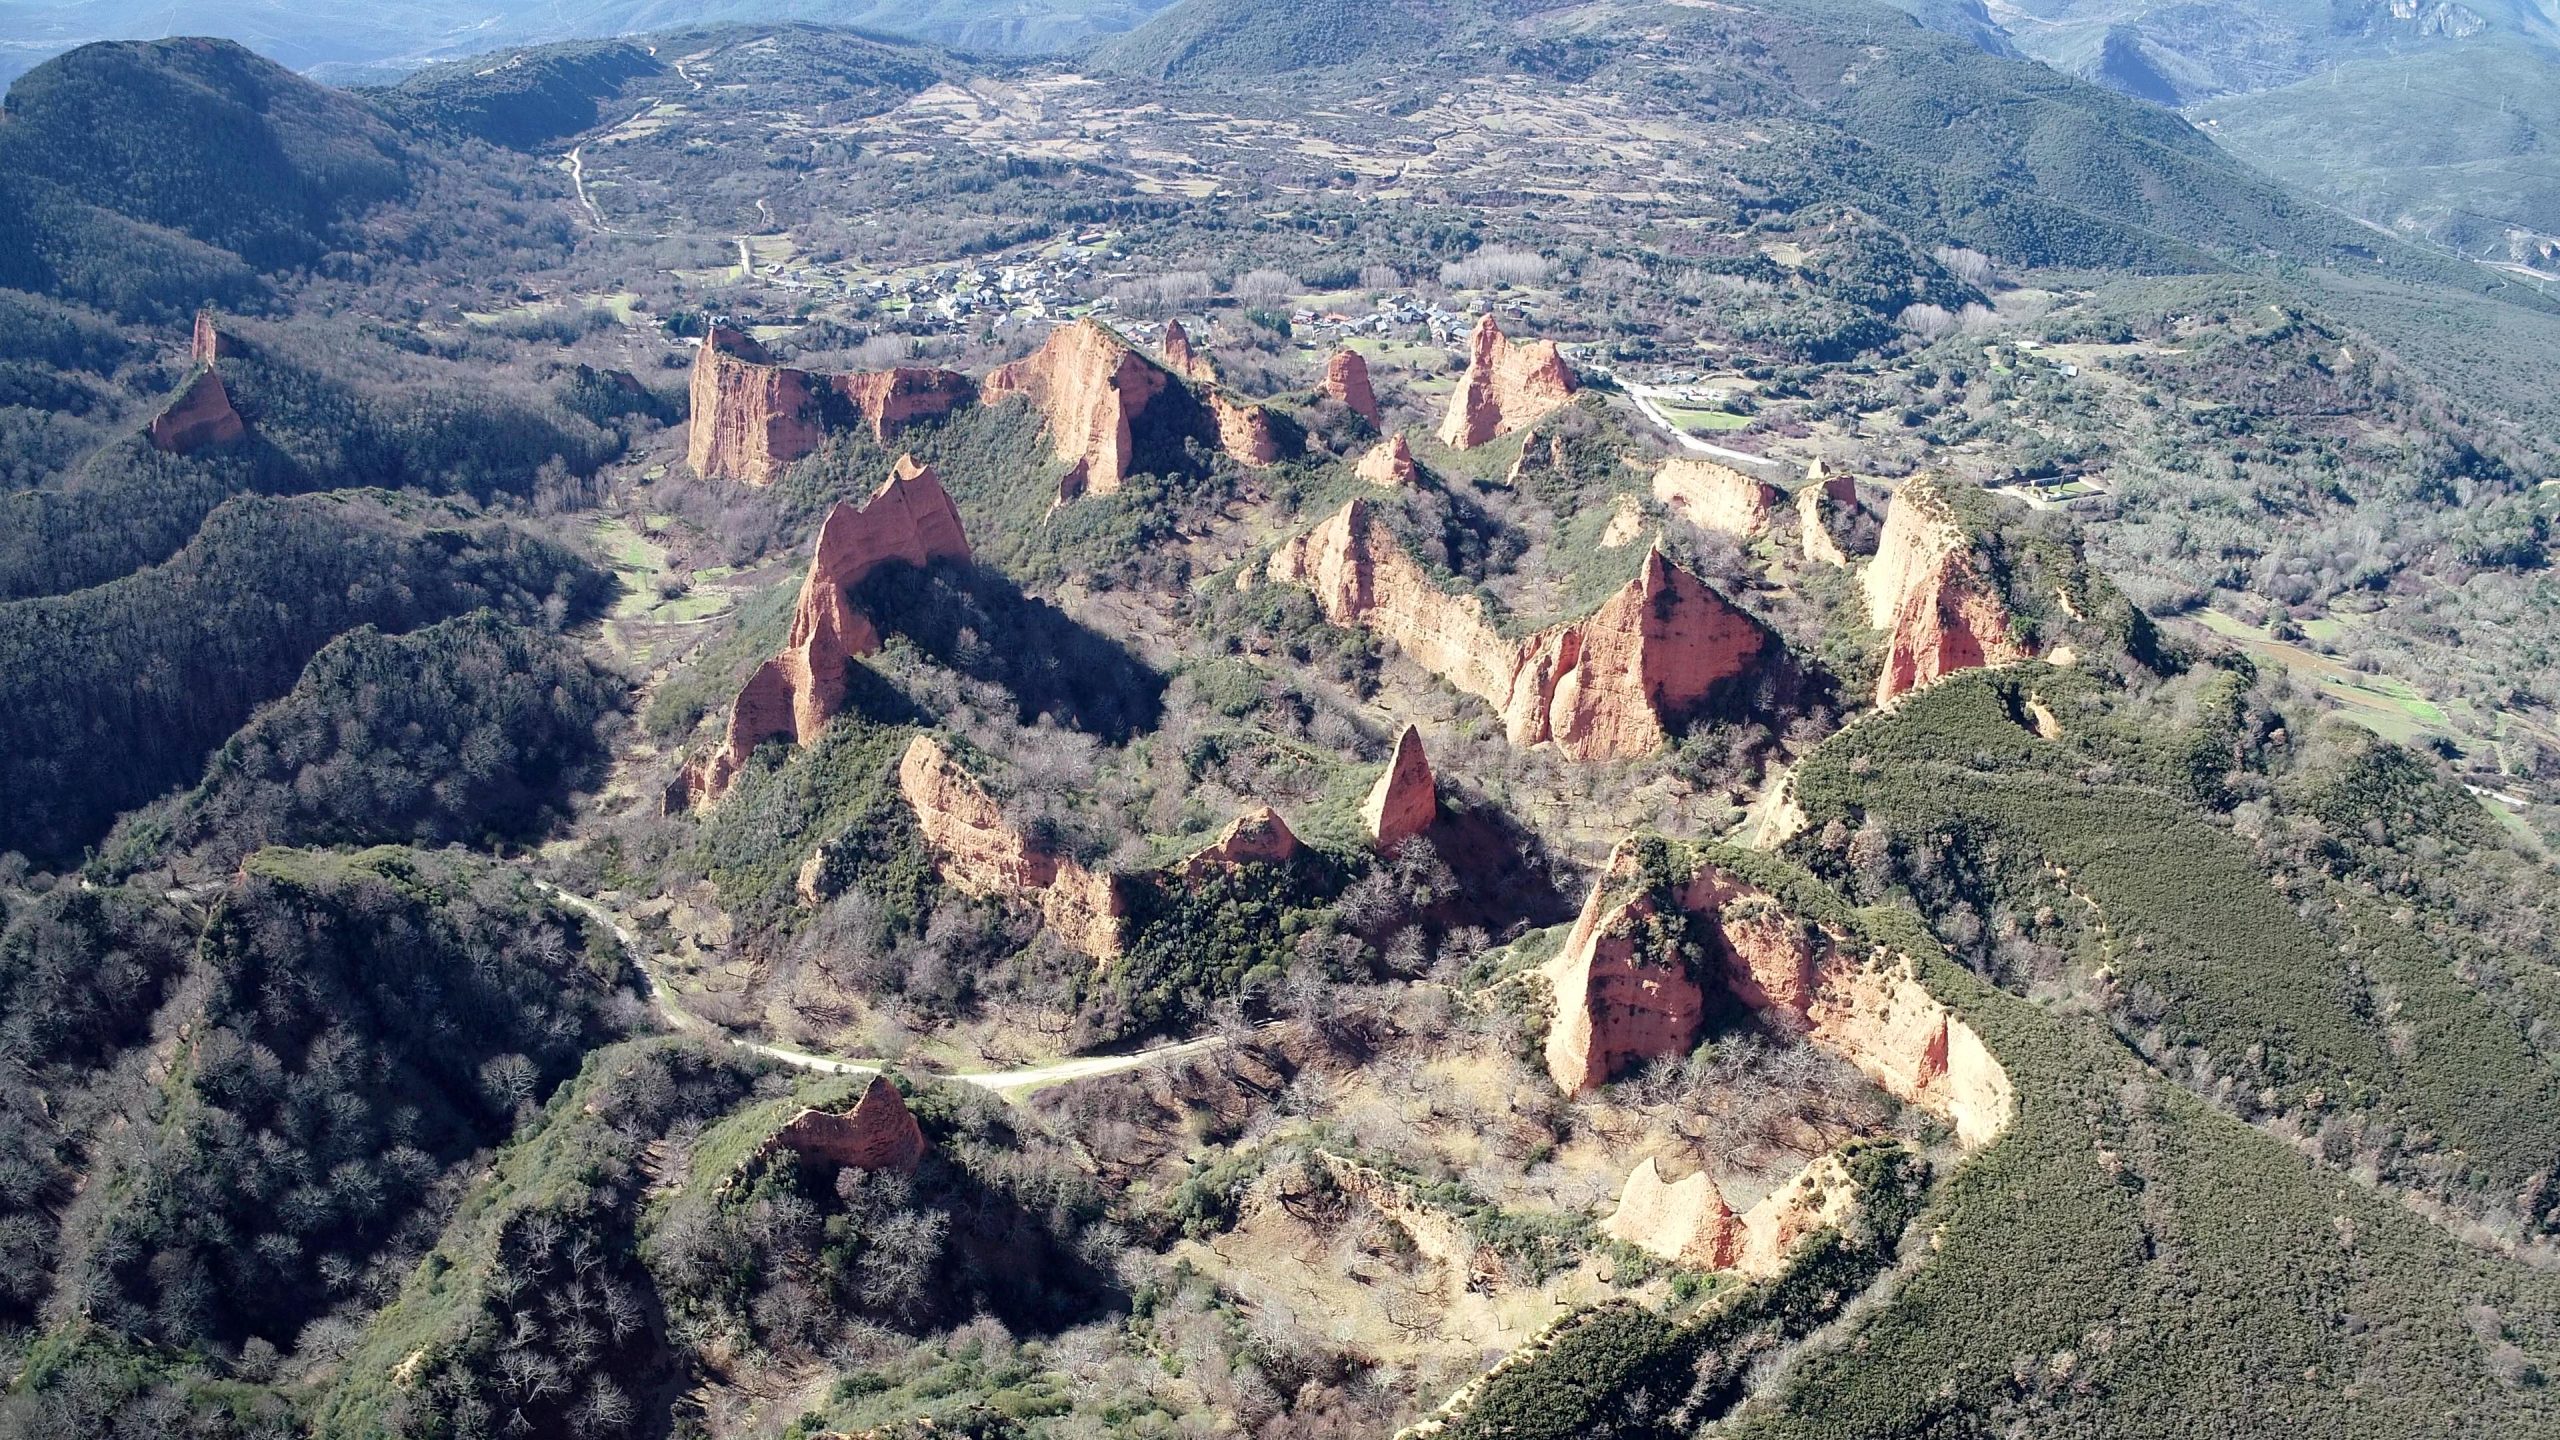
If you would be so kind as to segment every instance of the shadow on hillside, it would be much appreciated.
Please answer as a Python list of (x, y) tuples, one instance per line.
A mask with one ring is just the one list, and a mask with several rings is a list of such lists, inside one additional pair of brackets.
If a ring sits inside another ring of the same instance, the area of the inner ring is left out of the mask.
[(1028, 724), (1045, 714), (1059, 724), (1120, 745), (1160, 724), (1165, 680), (1126, 646), (1079, 623), (1050, 603), (1027, 594), (1001, 573), (975, 566), (938, 563), (924, 570), (902, 565), (887, 566), (865, 581), (856, 603), (886, 633), (904, 637), (934, 661), (971, 678), (1001, 685), (1014, 699), (1020, 720)]
[(1427, 919), (1442, 930), (1475, 924), (1496, 935), (1508, 934), (1515, 926), (1545, 927), (1574, 917), (1577, 902), (1558, 885), (1554, 864), (1538, 837), (1489, 800), (1443, 785), (1439, 817), (1423, 835), (1455, 878), (1455, 893), (1433, 908)]

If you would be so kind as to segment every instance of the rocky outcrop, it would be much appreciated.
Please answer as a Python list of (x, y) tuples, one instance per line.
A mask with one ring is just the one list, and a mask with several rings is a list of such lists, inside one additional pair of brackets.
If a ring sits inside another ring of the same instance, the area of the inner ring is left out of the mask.
[(1130, 472), (1135, 450), (1134, 424), (1173, 382), (1169, 374), (1146, 360), (1102, 323), (1088, 318), (1057, 329), (1037, 352), (998, 368), (988, 376), (981, 390), (990, 400), (1017, 394), (1027, 397), (1042, 413), (1056, 456), (1070, 467), (1060, 483), (1060, 499), (1117, 492)]
[(1271, 413), (1262, 406), (1213, 391), (1208, 396), (1222, 451), (1240, 464), (1253, 468), (1267, 467), (1281, 459), (1281, 449)]
[(1517, 492), (1530, 489), (1544, 476), (1566, 481), (1572, 479), (1572, 468), (1561, 434), (1550, 433), (1543, 435), (1533, 431), (1523, 439), (1521, 450), (1506, 473), (1504, 483), (1507, 489)]
[(898, 775), (901, 793), (914, 811), (941, 878), (966, 895), (1001, 897), (1035, 906), (1049, 930), (1071, 948), (1098, 960), (1108, 961), (1122, 953), (1121, 919), (1126, 901), (1114, 877), (1089, 870), (1073, 858), (1052, 853), (1006, 821), (996, 801), (929, 736), (918, 735), (902, 757)]
[(779, 737), (807, 746), (843, 703), (851, 659), (879, 649), (878, 629), (855, 606), (852, 595), (873, 572), (894, 560), (921, 567), (938, 559), (967, 560), (972, 556), (956, 508), (930, 468), (902, 455), (889, 476), (860, 507), (839, 502), (826, 516), (796, 605), (785, 649), (758, 668), (734, 702), (721, 745), (691, 771), (690, 797), (698, 804), (720, 797), (757, 745)]
[(1765, 532), (1781, 495), (1777, 488), (1735, 469), (1709, 461), (1684, 457), (1667, 460), (1652, 478), (1653, 496), (1678, 516), (1703, 529), (1719, 531), (1744, 540)]
[(1871, 624), (1886, 632), (1885, 655), (1874, 698), (1879, 706), (1945, 675), (1972, 668), (2026, 659), (2029, 650), (2013, 638), (2010, 612), (1991, 581), (1981, 573), (1972, 542), (1950, 500), (1935, 481), (1924, 478), (1905, 483), (1893, 496), (1875, 557), (1863, 575)]
[(764, 1148), (793, 1150), (802, 1160), (832, 1167), (913, 1172), (929, 1147), (919, 1125), (896, 1086), (876, 1073), (850, 1111), (804, 1109), (777, 1131)]
[(1649, 1156), (1637, 1165), (1624, 1185), (1618, 1206), (1603, 1226), (1607, 1235), (1671, 1262), (1704, 1270), (1732, 1269), (1741, 1254), (1745, 1237), (1741, 1221), (1703, 1170), (1673, 1184), (1661, 1181), (1654, 1158)]
[(1364, 454), (1355, 467), (1356, 476), (1372, 484), (1388, 490), (1413, 486), (1419, 482), (1420, 470), (1406, 437), (1400, 433), (1378, 443)]
[(1687, 1054), (1695, 1045), (1705, 1008), (1705, 992), (1685, 959), (1650, 943), (1651, 921), (1681, 919), (1646, 893), (1628, 891), (1629, 853), (1623, 845), (1591, 892), (1562, 950), (1542, 969), (1552, 989), (1555, 1007), (1544, 1048), (1550, 1075), (1568, 1095), (1593, 1090), (1637, 1062)]
[(1716, 685), (1749, 669), (1772, 641), (1756, 622), (1654, 549), (1635, 578), (1588, 616), (1515, 642), (1504, 639), (1484, 616), (1480, 601), (1443, 592), (1402, 548), (1364, 500), (1355, 499), (1333, 517), (1276, 551), (1267, 570), (1270, 579), (1307, 586), (1330, 623), (1384, 634), (1423, 667), (1496, 708), (1513, 743), (1525, 747), (1551, 742), (1576, 761), (1618, 759), (1653, 753), (1667, 741), (1666, 724), (1695, 710)]
[(202, 367), (192, 375), (184, 388), (148, 425), (148, 439), (155, 448), (166, 453), (191, 454), (207, 448), (235, 443), (246, 437), (245, 423), (234, 406), (217, 370)]
[[(2005, 1125), (2012, 1103), (2011, 1083), (1976, 1035), (1918, 982), (1907, 956), (1863, 952), (1844, 936), (1790, 912), (1775, 896), (1715, 864), (1701, 864), (1681, 884), (1653, 892), (1636, 886), (1636, 851), (1623, 844), (1595, 886), (1564, 948), (1545, 968), (1556, 1005), (1545, 1048), (1551, 1077), (1568, 1093), (1589, 1092), (1636, 1062), (1685, 1054), (1695, 1045), (1705, 985), (1716, 984), (1768, 1023), (1797, 1032), (1840, 1054), (1895, 1097), (1948, 1119), (1963, 1145), (1980, 1144)], [(1662, 936), (1685, 931), (1704, 952), (1694, 963), (1666, 950)]]
[(1839, 1154), (1818, 1157), (1748, 1211), (1737, 1215), (1704, 1171), (1672, 1184), (1661, 1180), (1654, 1157), (1648, 1156), (1628, 1175), (1617, 1208), (1603, 1226), (1607, 1234), (1665, 1260), (1700, 1270), (1738, 1272), (1753, 1279), (1775, 1276), (1799, 1244), (1814, 1233), (1843, 1224), (1856, 1201), (1856, 1186)]
[(1218, 380), (1218, 371), (1213, 361), (1195, 349), (1186, 328), (1177, 317), (1167, 321), (1161, 340), (1160, 349), (1166, 368), (1178, 378), (1195, 385), (1214, 385)]
[(239, 342), (221, 331), (214, 311), (207, 307), (198, 309), (194, 317), (190, 345), (190, 365), (199, 368), (211, 368), (222, 358), (237, 353)]
[(1338, 626), (1368, 628), (1394, 641), (1410, 658), (1459, 689), (1506, 710), (1519, 664), (1518, 645), (1504, 640), (1483, 614), (1479, 600), (1441, 591), (1426, 571), (1405, 552), (1368, 502), (1355, 499), (1326, 521), (1279, 548), (1266, 569), (1270, 579), (1308, 587), (1328, 621)]
[(1807, 485), (1796, 493), (1796, 505), (1803, 550), (1808, 561), (1844, 569), (1851, 562), (1840, 541), (1836, 528), (1847, 517), (1842, 503), (1830, 494), (1827, 486)]
[(772, 484), (792, 463), (816, 450), (827, 432), (830, 408), (856, 419), (884, 443), (914, 421), (943, 417), (971, 400), (975, 389), (968, 377), (942, 368), (908, 367), (824, 377), (780, 364), (753, 338), (733, 327), (714, 325), (698, 348), (691, 383), (687, 461), (698, 474), (756, 485)]
[(1174, 869), (1177, 879), (1195, 880), (1213, 871), (1251, 863), (1284, 864), (1300, 855), (1301, 844), (1282, 818), (1268, 805), (1258, 805), (1234, 819), (1216, 841), (1184, 858)]
[(965, 375), (945, 369), (922, 367), (898, 367), (880, 371), (833, 376), (829, 382), (878, 440), (886, 444), (908, 425), (920, 420), (939, 419), (968, 403), (975, 395), (975, 384)]
[(1655, 549), (1649, 550), (1638, 575), (1584, 620), (1540, 633), (1524, 650), (1507, 712), (1516, 743), (1550, 740), (1576, 760), (1620, 759), (1655, 753), (1669, 740), (1665, 724), (1697, 711), (1717, 685), (1750, 669), (1774, 641), (1754, 620)]
[(1382, 428), (1381, 411), (1373, 390), (1370, 372), (1365, 357), (1358, 351), (1343, 346), (1329, 355), (1320, 389), (1322, 395), (1341, 404), (1375, 428)]
[(1491, 314), (1480, 319), (1471, 336), (1470, 362), (1451, 400), (1450, 409), (1439, 433), (1442, 442), (1457, 450), (1470, 449), (1521, 428), (1567, 402), (1577, 387), (1575, 376), (1552, 341), (1512, 342), (1506, 339)]
[(1836, 1152), (1818, 1158), (1741, 1216), (1742, 1242), (1731, 1267), (1749, 1278), (1768, 1278), (1779, 1273), (1798, 1244), (1815, 1233), (1842, 1225), (1856, 1203), (1856, 1186)]
[(1390, 762), (1368, 793), (1362, 807), (1363, 822), (1377, 848), (1386, 852), (1427, 831), (1438, 817), (1436, 780), (1417, 728), (1409, 724), (1400, 733)]
[(699, 475), (757, 485), (771, 484), (792, 463), (814, 450), (823, 435), (815, 382), (807, 372), (777, 364), (761, 344), (740, 330), (715, 324), (698, 346), (691, 381), (687, 461)]

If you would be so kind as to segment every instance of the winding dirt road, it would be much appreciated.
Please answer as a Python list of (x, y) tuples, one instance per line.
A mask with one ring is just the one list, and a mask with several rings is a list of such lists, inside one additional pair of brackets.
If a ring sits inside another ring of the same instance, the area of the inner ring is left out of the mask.
[[(742, 1038), (685, 1010), (653, 969), (653, 954), (603, 905), (536, 877), (532, 882), (549, 896), (607, 926), (643, 978), (649, 1002), (675, 1032), (714, 1037), (743, 1050), (801, 1069), (836, 1074), (875, 1074), (883, 1068), (878, 1060), (828, 1056)], [(1064, 1057), (1012, 1069), (935, 1075), (1001, 1094), (1021, 1094), (1059, 1084), (1127, 1071), (1225, 1047), (1228, 1041), (1217, 1035), (1158, 1045), (1127, 1054)]]

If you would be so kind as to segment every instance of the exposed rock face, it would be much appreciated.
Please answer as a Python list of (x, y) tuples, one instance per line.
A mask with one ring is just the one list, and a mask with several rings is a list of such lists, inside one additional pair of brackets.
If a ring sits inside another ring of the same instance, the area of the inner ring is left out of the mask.
[(1675, 1184), (1661, 1181), (1653, 1156), (1641, 1161), (1625, 1183), (1617, 1209), (1603, 1227), (1611, 1236), (1674, 1263), (1704, 1270), (1734, 1270), (1756, 1279), (1776, 1275), (1797, 1245), (1810, 1234), (1842, 1223), (1855, 1200), (1854, 1186), (1838, 1154), (1822, 1155), (1747, 1212), (1736, 1216), (1707, 1175), (1700, 1171)]
[(768, 1144), (795, 1152), (804, 1159), (836, 1167), (912, 1172), (926, 1152), (927, 1142), (898, 1089), (884, 1077), (875, 1074), (856, 1104), (845, 1113), (806, 1108), (776, 1132)]
[(1875, 699), (1880, 706), (1922, 685), (1963, 669), (2010, 663), (2027, 657), (2027, 648), (2012, 638), (2009, 612), (1990, 581), (1980, 573), (1970, 539), (1949, 500), (1933, 480), (1919, 479), (1906, 483), (1892, 498), (1876, 556), (1863, 575), (1871, 624), (1889, 633)]
[(699, 345), (691, 379), (688, 462), (698, 474), (756, 485), (770, 484), (793, 462), (814, 450), (823, 434), (815, 384), (808, 372), (778, 365), (764, 347), (742, 331), (715, 325)]
[(1571, 470), (1569, 458), (1560, 434), (1539, 435), (1533, 432), (1525, 438), (1520, 452), (1506, 474), (1504, 485), (1516, 491), (1529, 488), (1538, 476), (1545, 472), (1568, 477)]
[(1732, 1267), (1751, 1278), (1767, 1278), (1778, 1273), (1799, 1243), (1816, 1232), (1841, 1224), (1855, 1203), (1855, 1188), (1840, 1157), (1833, 1153), (1817, 1159), (1741, 1217), (1743, 1240)]
[(1809, 561), (1844, 568), (1851, 562), (1833, 527), (1843, 516), (1843, 504), (1830, 494), (1828, 486), (1809, 484), (1797, 492), (1796, 505), (1804, 554)]
[(1227, 827), (1218, 840), (1186, 857), (1174, 870), (1178, 878), (1193, 879), (1213, 871), (1251, 863), (1280, 864), (1295, 858), (1301, 851), (1300, 842), (1277, 812), (1267, 805), (1258, 805), (1242, 814)]
[[(1711, 863), (1664, 898), (1629, 888), (1636, 866), (1633, 847), (1622, 845), (1590, 896), (1562, 952), (1545, 967), (1557, 1004), (1545, 1049), (1551, 1075), (1568, 1094), (1593, 1090), (1633, 1062), (1687, 1053), (1696, 1043), (1704, 980), (1718, 983), (1769, 1022), (1795, 1030), (1848, 1059), (1890, 1094), (1948, 1119), (1968, 1147), (1987, 1140), (2006, 1124), (2014, 1097), (2006, 1074), (1974, 1033), (1919, 983), (1906, 956), (1856, 954), (1844, 938), (1789, 912), (1775, 897)], [(1642, 949), (1641, 936), (1667, 907), (1702, 923), (1711, 973), (1697, 976)]]
[(1747, 539), (1766, 531), (1781, 493), (1775, 487), (1729, 467), (1703, 460), (1683, 457), (1666, 461), (1652, 479), (1654, 498), (1697, 527)]
[(721, 746), (698, 766), (691, 789), (697, 802), (721, 796), (757, 745), (777, 737), (807, 746), (843, 703), (851, 658), (878, 650), (881, 638), (873, 624), (854, 607), (851, 595), (875, 570), (894, 560), (921, 567), (937, 559), (969, 560), (971, 553), (956, 509), (931, 468), (902, 455), (889, 476), (860, 508), (839, 502), (825, 518), (795, 610), (785, 650), (760, 666), (735, 701)]
[(210, 368), (226, 356), (237, 352), (237, 343), (220, 331), (214, 311), (208, 307), (198, 309), (194, 318), (190, 346), (190, 362), (193, 367)]
[(1554, 994), (1555, 1012), (1544, 1047), (1550, 1075), (1568, 1095), (1596, 1089), (1634, 1061), (1687, 1054), (1694, 1047), (1704, 1012), (1705, 993), (1678, 958), (1654, 954), (1642, 943), (1647, 924), (1663, 912), (1644, 894), (1611, 896), (1612, 881), (1633, 870), (1629, 853), (1623, 846), (1589, 896), (1563, 949), (1543, 969)]
[(233, 406), (219, 373), (211, 368), (200, 368), (184, 388), (150, 423), (147, 434), (154, 448), (169, 453), (190, 454), (209, 447), (235, 443), (246, 436), (245, 422)]
[(1355, 499), (1329, 519), (1275, 551), (1267, 571), (1271, 579), (1307, 586), (1330, 623), (1373, 629), (1395, 641), (1408, 655), (1461, 690), (1507, 707), (1518, 662), (1517, 647), (1503, 639), (1484, 617), (1478, 600), (1442, 592), (1399, 544), (1366, 502)]
[(698, 349), (691, 382), (688, 463), (701, 475), (757, 485), (771, 484), (790, 464), (817, 449), (828, 427), (824, 392), (832, 391), (883, 443), (915, 420), (941, 417), (971, 400), (975, 389), (968, 377), (948, 370), (915, 367), (824, 377), (780, 364), (753, 338), (728, 326), (714, 326)]
[(1566, 402), (1577, 387), (1575, 376), (1552, 341), (1509, 342), (1490, 313), (1479, 320), (1471, 336), (1470, 362), (1452, 398), (1450, 409), (1439, 433), (1442, 441), (1454, 449), (1470, 449), (1521, 428)]
[(1194, 348), (1186, 329), (1177, 318), (1167, 320), (1160, 347), (1166, 368), (1179, 378), (1189, 383), (1203, 385), (1215, 384), (1219, 378), (1215, 363)]
[(1619, 494), (1614, 500), (1611, 518), (1598, 542), (1603, 549), (1621, 548), (1632, 543), (1644, 533), (1644, 511), (1641, 501), (1631, 494)]
[(1358, 477), (1381, 488), (1394, 489), (1416, 485), (1419, 480), (1419, 468), (1406, 438), (1400, 433), (1379, 443), (1364, 454), (1354, 468)]
[(1745, 1237), (1742, 1223), (1703, 1170), (1673, 1184), (1661, 1181), (1654, 1157), (1647, 1156), (1628, 1177), (1617, 1208), (1603, 1226), (1608, 1235), (1675, 1263), (1709, 1271), (1732, 1268), (1741, 1255)]
[(1039, 351), (998, 368), (984, 381), (983, 392), (990, 400), (1013, 394), (1026, 395), (1044, 416), (1056, 456), (1071, 467), (1061, 482), (1061, 499), (1116, 492), (1124, 482), (1134, 458), (1134, 423), (1173, 381), (1167, 372), (1148, 362), (1115, 333), (1089, 317), (1055, 330)]
[(1525, 651), (1512, 696), (1513, 738), (1522, 744), (1550, 738), (1570, 757), (1581, 760), (1616, 759), (1654, 753), (1668, 741), (1665, 723), (1697, 710), (1716, 685), (1749, 669), (1772, 641), (1759, 624), (1655, 549), (1649, 551), (1640, 573), (1585, 620), (1540, 633)]
[(1382, 427), (1381, 412), (1375, 396), (1367, 361), (1358, 351), (1346, 347), (1337, 349), (1329, 355), (1320, 393), (1340, 403), (1376, 428)]
[(1505, 640), (1485, 618), (1479, 601), (1442, 592), (1362, 500), (1354, 500), (1336, 515), (1275, 552), (1268, 570), (1271, 579), (1308, 586), (1329, 621), (1384, 634), (1424, 667), (1497, 708), (1513, 743), (1526, 747), (1550, 741), (1575, 760), (1617, 759), (1652, 753), (1666, 741), (1665, 723), (1695, 709), (1717, 684), (1750, 668), (1770, 642), (1760, 625), (1654, 549), (1638, 575), (1590, 616), (1514, 642)]
[(1604, 1227), (1612, 1236), (1672, 1262), (1704, 1270), (1735, 1270), (1757, 1279), (1775, 1275), (1798, 1244), (1814, 1232), (1840, 1224), (1855, 1201), (1854, 1186), (1837, 1154), (1820, 1157), (1749, 1211), (1737, 1216), (1703, 1171), (1674, 1184), (1661, 1181), (1653, 1157), (1647, 1157), (1628, 1177), (1618, 1207)]
[(1049, 929), (1070, 947), (1098, 960), (1116, 959), (1123, 947), (1120, 924), (1126, 903), (1114, 879), (1040, 847), (1006, 821), (999, 806), (931, 737), (918, 735), (904, 754), (899, 769), (900, 790), (914, 811), (942, 878), (967, 895), (1005, 897), (1035, 905)]
[(1277, 462), (1281, 457), (1281, 450), (1270, 412), (1262, 406), (1233, 398), (1221, 392), (1210, 392), (1209, 399), (1222, 450), (1231, 458), (1248, 467), (1261, 468)]
[(1438, 817), (1436, 781), (1417, 728), (1409, 724), (1400, 733), (1391, 760), (1364, 800), (1361, 816), (1377, 848), (1389, 852), (1407, 840), (1428, 830)]
[(975, 393), (974, 383), (966, 376), (954, 371), (922, 367), (898, 367), (886, 370), (834, 376), (829, 382), (849, 403), (878, 440), (886, 443), (907, 425), (917, 420), (940, 418), (972, 400)]

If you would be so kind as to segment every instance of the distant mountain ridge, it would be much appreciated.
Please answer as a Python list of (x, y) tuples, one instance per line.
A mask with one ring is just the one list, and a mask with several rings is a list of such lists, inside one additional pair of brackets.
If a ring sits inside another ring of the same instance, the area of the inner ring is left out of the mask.
[(466, 0), (415, 0), (395, 6), (361, 5), (341, 0), (210, 0), (176, 11), (154, 0), (20, 0), (0, 8), (0, 83), (42, 62), (47, 56), (96, 40), (159, 38), (179, 26), (189, 33), (226, 35), (290, 68), (335, 82), (388, 81), (418, 67), (510, 47), (733, 23), (794, 21), (871, 29), (926, 39), (958, 49), (1009, 54), (1063, 51), (1135, 27), (1171, 0), (702, 0), (561, 0), (557, 4), (500, 6)]

